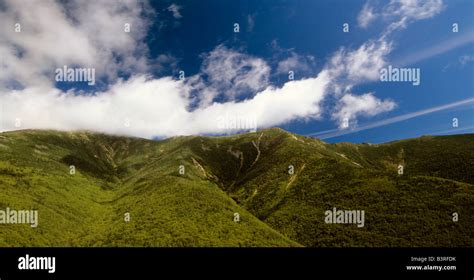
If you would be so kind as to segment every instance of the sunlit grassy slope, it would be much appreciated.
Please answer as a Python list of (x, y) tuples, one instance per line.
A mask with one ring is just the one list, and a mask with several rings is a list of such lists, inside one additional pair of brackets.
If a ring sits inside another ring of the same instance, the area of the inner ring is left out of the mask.
[[(342, 143), (332, 144), (292, 134), (279, 129), (271, 129), (258, 132), (227, 137), (177, 137), (162, 141), (156, 141), (83, 132), (21, 131), (0, 134), (0, 209), (38, 209), (40, 218), (39, 226), (0, 224), (0, 246), (319, 246), (474, 246), (474, 135), (464, 135), (418, 138), (379, 145)], [(325, 224), (324, 211), (334, 208), (365, 210), (365, 226), (360, 228), (352, 224)], [(459, 222), (452, 221), (454, 211), (459, 214)], [(76, 174), (70, 175), (70, 165), (76, 166)], [(240, 222), (234, 222), (234, 213), (240, 213)], [(398, 165), (404, 165), (403, 175), (398, 174)], [(124, 221), (125, 213), (130, 213), (130, 222)], [(181, 164), (185, 174), (179, 173)]]

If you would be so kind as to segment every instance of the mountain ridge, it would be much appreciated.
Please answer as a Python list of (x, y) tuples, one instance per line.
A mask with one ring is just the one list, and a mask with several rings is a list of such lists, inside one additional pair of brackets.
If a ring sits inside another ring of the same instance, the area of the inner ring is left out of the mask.
[[(262, 246), (314, 246), (318, 247), (375, 246), (473, 246), (474, 156), (474, 135), (435, 136), (378, 144), (329, 144), (314, 138), (297, 135), (275, 128), (251, 133), (220, 137), (184, 136), (158, 141), (88, 132), (63, 132), (48, 130), (24, 130), (0, 134), (0, 185), (2, 191), (0, 208), (10, 206), (40, 209), (40, 217), (46, 224), (40, 223), (39, 230), (23, 229), (21, 225), (0, 225), (0, 246)], [(366, 227), (360, 229), (350, 225), (329, 225), (324, 222), (324, 212), (333, 208), (366, 210)], [(455, 211), (460, 215), (459, 222), (453, 222), (451, 216)], [(131, 222), (123, 222), (124, 213), (130, 213)], [(69, 175), (69, 166), (74, 166), (77, 174)], [(404, 175), (398, 175), (399, 164), (404, 166)], [(236, 212), (242, 218), (234, 222)], [(60, 233), (65, 237), (52, 238)], [(426, 214), (420, 218), (418, 212)]]

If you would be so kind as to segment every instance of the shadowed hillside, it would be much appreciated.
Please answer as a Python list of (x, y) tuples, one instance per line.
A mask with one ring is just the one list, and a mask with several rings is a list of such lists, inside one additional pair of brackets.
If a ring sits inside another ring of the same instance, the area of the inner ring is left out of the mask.
[[(0, 134), (0, 209), (39, 209), (39, 226), (0, 224), (0, 246), (318, 246), (474, 246), (474, 135), (424, 137), (378, 145), (341, 143), (330, 145), (319, 140), (295, 135), (279, 129), (267, 129), (259, 132), (225, 137), (178, 137), (160, 141), (110, 136), (85, 132), (21, 131)], [(335, 208), (365, 210), (365, 224), (362, 228), (352, 224), (326, 224), (324, 212)], [(453, 212), (459, 213), (459, 221), (453, 222)], [(123, 220), (126, 213), (130, 213), (130, 221)], [(70, 174), (70, 165), (75, 167), (75, 174)], [(403, 174), (399, 174), (399, 167), (403, 165)]]

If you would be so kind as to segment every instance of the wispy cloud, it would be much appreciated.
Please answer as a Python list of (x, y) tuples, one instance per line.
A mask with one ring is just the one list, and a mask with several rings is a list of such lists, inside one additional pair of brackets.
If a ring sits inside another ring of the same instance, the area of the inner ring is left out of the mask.
[(348, 94), (344, 95), (339, 101), (336, 107), (335, 111), (332, 115), (333, 119), (339, 120), (340, 126), (338, 127), (342, 128), (347, 125), (352, 126), (357, 126), (356, 120), (358, 116), (374, 116), (384, 112), (392, 111), (396, 106), (395, 102), (389, 99), (383, 100), (374, 97), (372, 93), (368, 93), (358, 96)]
[(383, 126), (407, 120), (436, 112), (454, 108), (463, 106), (474, 105), (474, 98), (469, 98), (463, 100), (429, 108), (386, 119), (364, 124), (350, 129), (334, 129), (328, 130), (307, 134), (307, 136), (311, 136), (316, 137), (322, 139), (332, 138), (361, 131)]
[(473, 61), (474, 61), (474, 55), (464, 55), (459, 58), (459, 63), (463, 66)]
[(289, 56), (286, 58), (278, 62), (278, 63), (276, 71), (277, 74), (283, 74), (287, 75), (289, 71), (292, 71), (296, 73), (306, 73), (310, 71), (312, 67), (311, 65), (314, 64), (314, 58), (310, 56), (305, 56), (299, 55), (295, 52), (291, 51)]
[(442, 0), (391, 0), (387, 5), (379, 7), (375, 5), (375, 1), (367, 1), (364, 5), (358, 16), (358, 22), (359, 26), (366, 28), (373, 22), (378, 19), (385, 21), (390, 23), (384, 32), (384, 37), (388, 35), (396, 30), (405, 28), (410, 23), (416, 21), (430, 18), (440, 13), (445, 7)]
[(377, 15), (375, 14), (374, 13), (374, 8), (369, 5), (369, 3), (366, 3), (363, 7), (357, 18), (359, 26), (360, 26), (363, 28), (367, 28), (372, 21), (376, 19)]
[(269, 85), (270, 67), (265, 60), (228, 48), (223, 45), (219, 45), (211, 51), (202, 55), (203, 60), (199, 74), (189, 78), (186, 82), (195, 91), (200, 94), (195, 97), (202, 106), (206, 106), (214, 102), (219, 97), (221, 101), (234, 101), (243, 95), (252, 96), (256, 93), (264, 89)]
[(446, 53), (458, 48), (474, 42), (474, 31), (472, 31), (456, 36), (448, 40), (445, 40), (439, 43), (424, 49), (409, 53), (410, 55), (400, 58), (394, 60), (394, 64), (400, 67), (414, 64), (421, 61)]
[(382, 12), (383, 17), (387, 20), (394, 20), (388, 27), (385, 32), (384, 36), (389, 34), (396, 30), (405, 28), (408, 24), (412, 22), (430, 18), (440, 13), (445, 7), (442, 0), (391, 0), (389, 4), (385, 6)]
[(173, 3), (166, 9), (169, 11), (170, 11), (175, 19), (179, 19), (182, 18), (180, 11), (182, 7), (178, 5)]

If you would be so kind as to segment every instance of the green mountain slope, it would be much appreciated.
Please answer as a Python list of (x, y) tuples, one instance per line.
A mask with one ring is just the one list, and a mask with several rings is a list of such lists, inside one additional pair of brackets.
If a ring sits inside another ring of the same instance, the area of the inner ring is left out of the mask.
[[(47, 131), (23, 131), (0, 134), (0, 209), (37, 209), (39, 213), (39, 226), (35, 228), (22, 224), (0, 224), (0, 246), (299, 246), (299, 244), (285, 237), (254, 217), (231, 199), (216, 185), (199, 177), (200, 170), (192, 163), (190, 151), (184, 147), (181, 139), (159, 142), (86, 133), (67, 133)], [(186, 166), (184, 176), (177, 173), (180, 165)], [(70, 165), (76, 166), (76, 174), (70, 175)], [(234, 222), (234, 213), (240, 213), (240, 222)], [(125, 213), (130, 214), (130, 222), (125, 222)]]
[[(342, 143), (330, 145), (319, 140), (291, 134), (277, 128), (228, 137), (178, 137), (160, 141), (155, 141), (82, 132), (30, 131), (0, 133), (0, 209), (39, 209), (39, 226), (0, 224), (0, 246), (337, 246), (474, 246), (474, 135), (464, 135), (418, 138), (379, 145)], [(365, 223), (362, 228), (352, 224), (325, 224), (325, 211), (334, 209), (365, 210)], [(460, 220), (453, 222), (453, 212), (458, 214)], [(76, 174), (70, 174), (70, 165), (75, 166)], [(403, 174), (398, 174), (399, 165), (403, 165)], [(240, 217), (240, 221), (233, 221), (237, 212)], [(131, 221), (124, 221), (127, 212)]]

